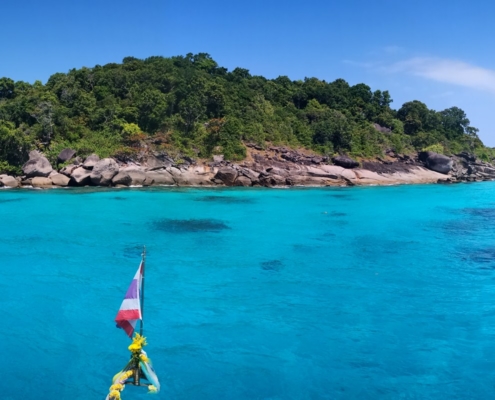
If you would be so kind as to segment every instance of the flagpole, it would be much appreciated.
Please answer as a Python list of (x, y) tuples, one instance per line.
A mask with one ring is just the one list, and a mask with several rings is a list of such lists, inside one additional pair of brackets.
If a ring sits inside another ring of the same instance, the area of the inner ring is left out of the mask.
[[(141, 286), (140, 297), (141, 314), (140, 327), (140, 335), (143, 336), (143, 329), (144, 307), (144, 288), (145, 268), (146, 248), (147, 247), (143, 246), (142, 260), (141, 264), (142, 268)], [(141, 386), (140, 380), (141, 376), (141, 370), (138, 361), (134, 371), (134, 380), (133, 384), (136, 386)]]
[(143, 329), (144, 309), (144, 297), (145, 277), (145, 266), (146, 252), (146, 248), (147, 247), (143, 246), (142, 261), (142, 275), (141, 296), (141, 311), (140, 330), (140, 334), (142, 337), (143, 333)]

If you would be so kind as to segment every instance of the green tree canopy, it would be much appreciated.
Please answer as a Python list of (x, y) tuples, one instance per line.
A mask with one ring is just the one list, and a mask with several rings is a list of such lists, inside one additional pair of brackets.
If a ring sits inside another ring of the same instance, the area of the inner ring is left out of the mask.
[(143, 140), (160, 150), (172, 150), (205, 158), (220, 152), (233, 159), (240, 159), (246, 155), (245, 142), (254, 142), (264, 146), (267, 142), (311, 149), (328, 154), (340, 152), (366, 157), (381, 155), (386, 149), (395, 148), (405, 152), (439, 144), (446, 152), (462, 150), (477, 151), (481, 154), (490, 154), (478, 138), (478, 130), (472, 126), (464, 111), (455, 106), (437, 113), (419, 100), (408, 101), (397, 110), (391, 109), (392, 99), (388, 90), (374, 90), (363, 82), (352, 86), (342, 78), (329, 82), (313, 77), (295, 81), (286, 76), (270, 79), (253, 75), (246, 69), (238, 67), (230, 71), (220, 66), (208, 53), (190, 54), (186, 56), (137, 58), (125, 57), (122, 62), (70, 70), (66, 73), (54, 73), (44, 85), (38, 81), (32, 84), (0, 77), (0, 161), (18, 166), (23, 162), (29, 149), (36, 148), (53, 156), (62, 147), (74, 147), (81, 155), (92, 152), (109, 155), (130, 151), (129, 141)]

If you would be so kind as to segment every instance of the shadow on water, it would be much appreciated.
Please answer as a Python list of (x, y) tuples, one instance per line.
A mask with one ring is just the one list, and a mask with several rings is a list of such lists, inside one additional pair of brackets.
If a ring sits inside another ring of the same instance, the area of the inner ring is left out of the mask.
[(213, 202), (227, 204), (247, 204), (254, 203), (254, 200), (251, 198), (240, 197), (226, 196), (220, 196), (208, 195), (210, 196), (205, 196), (195, 199), (195, 201), (206, 202)]
[(13, 242), (18, 243), (19, 247), (21, 245), (25, 245), (28, 243), (37, 243), (43, 241), (48, 241), (51, 239), (47, 239), (46, 235), (36, 234), (28, 234), (30, 235), (25, 235), (12, 237), (10, 238)]
[(365, 257), (370, 254), (378, 254), (376, 255), (387, 254), (391, 255), (398, 254), (405, 254), (420, 245), (420, 243), (415, 241), (399, 240), (388, 239), (383, 237), (370, 235), (356, 236), (352, 247), (358, 255), (359, 254)]
[(337, 234), (332, 232), (325, 232), (314, 238), (315, 240), (323, 242), (328, 242), (333, 241), (336, 236), (337, 238)]
[(272, 260), (268, 261), (265, 261), (260, 263), (261, 269), (265, 271), (273, 271), (277, 272), (281, 270), (283, 268), (283, 264), (282, 261), (278, 260)]
[(339, 212), (333, 211), (327, 214), (332, 217), (343, 217), (348, 215), (348, 214), (344, 212)]
[(480, 229), (480, 222), (476, 220), (470, 219), (463, 219), (459, 220), (453, 220), (443, 223), (441, 227), (447, 234), (452, 235), (465, 235), (474, 233)]
[(338, 193), (334, 193), (336, 194), (330, 194), (329, 197), (332, 197), (337, 199), (352, 200), (355, 198), (352, 195), (348, 194)]
[(461, 210), (461, 213), (469, 215), (475, 217), (480, 217), (486, 220), (493, 220), (495, 223), (495, 207), (493, 208), (465, 208)]
[[(333, 217), (331, 221), (326, 220), (328, 221), (325, 222), (331, 224), (332, 227), (343, 226), (350, 224), (348, 223), (350, 222), (346, 220), (338, 217), (342, 217), (347, 214), (341, 213), (337, 213), (337, 215), (334, 215), (328, 214), (329, 217)], [(340, 215), (340, 214), (344, 214), (345, 215)]]
[(24, 201), (26, 199), (22, 198), (15, 198), (11, 199), (0, 199), (0, 204), (4, 203), (8, 203)]
[(231, 228), (220, 220), (210, 219), (186, 219), (182, 220), (176, 219), (161, 219), (151, 222), (152, 226), (155, 230), (170, 233), (178, 233), (180, 234), (185, 233), (208, 232), (216, 233)]
[(490, 248), (478, 249), (466, 248), (461, 251), (459, 257), (464, 261), (471, 262), (479, 265), (479, 269), (495, 269), (495, 247), (488, 247)]
[(123, 201), (127, 200), (127, 198), (120, 196), (117, 196), (113, 197), (110, 199), (114, 200)]
[(99, 194), (111, 192), (117, 190), (121, 190), (109, 187), (90, 187), (86, 186), (84, 187), (69, 187), (60, 192), (61, 194), (70, 195), (79, 195), (77, 196), (85, 195), (83, 196), (90, 195), (99, 195)]
[(295, 252), (300, 253), (311, 254), (316, 250), (322, 248), (322, 246), (318, 245), (295, 244), (294, 245), (293, 243), (292, 247)]
[[(138, 259), (141, 255), (143, 251), (143, 245), (141, 244), (131, 244), (125, 246), (122, 251), (122, 254), (125, 258)], [(149, 254), (149, 250), (147, 248), (147, 254)]]
[(475, 233), (481, 231), (488, 229), (486, 228), (492, 229), (495, 224), (495, 208), (465, 208), (455, 212), (456, 215), (460, 215), (464, 218), (454, 219), (441, 223), (440, 228), (449, 235), (466, 235)]

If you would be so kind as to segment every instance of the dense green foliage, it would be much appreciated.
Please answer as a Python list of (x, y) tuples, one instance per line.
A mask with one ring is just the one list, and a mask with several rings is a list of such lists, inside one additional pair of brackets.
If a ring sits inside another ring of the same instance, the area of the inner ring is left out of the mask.
[[(440, 112), (431, 110), (423, 103), (417, 100), (406, 103), (397, 111), (390, 107), (392, 100), (388, 91), (373, 91), (365, 84), (350, 85), (340, 78), (330, 83), (315, 78), (293, 81), (283, 76), (270, 80), (260, 76), (251, 76), (247, 69), (237, 68), (230, 72), (220, 66), (207, 54), (189, 55), (170, 58), (151, 57), (143, 61), (129, 56), (120, 64), (109, 64), (54, 74), (45, 85), (38, 81), (33, 84), (0, 78), (0, 167), (3, 171), (14, 170), (26, 160), (28, 150), (38, 148), (53, 158), (65, 147), (75, 148), (81, 156), (93, 152), (103, 156), (130, 157), (145, 143), (160, 150), (173, 151), (204, 158), (221, 153), (229, 159), (243, 159), (246, 151), (244, 143), (249, 142), (264, 146), (268, 143), (309, 148), (328, 155), (340, 152), (363, 157), (377, 156), (390, 147), (401, 153), (431, 147), (449, 154), (465, 150), (489, 157), (492, 150), (484, 147), (463, 111), (455, 106)], [(387, 129), (378, 130), (375, 123)]]

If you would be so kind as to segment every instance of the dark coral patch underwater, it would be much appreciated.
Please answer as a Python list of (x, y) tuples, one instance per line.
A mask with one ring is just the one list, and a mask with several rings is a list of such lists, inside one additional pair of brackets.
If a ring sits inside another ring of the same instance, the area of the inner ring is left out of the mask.
[(343, 212), (339, 212), (333, 211), (329, 213), (330, 216), (335, 217), (340, 217), (347, 216), (347, 213)]
[(470, 215), (476, 217), (480, 217), (486, 219), (495, 219), (495, 208), (490, 208), (486, 207), (484, 208), (465, 208), (461, 210), (462, 213)]
[(352, 200), (355, 198), (351, 195), (342, 193), (333, 193), (335, 194), (331, 194), (328, 196), (338, 199), (348, 200)]
[(195, 201), (208, 202), (212, 202), (228, 204), (250, 204), (255, 202), (252, 198), (241, 197), (227, 196), (218, 196), (210, 195), (208, 196), (203, 196), (199, 198), (195, 199)]
[[(123, 248), (122, 255), (127, 258), (135, 259), (135, 258), (139, 259), (143, 251), (144, 247), (143, 245), (139, 244), (134, 244), (132, 245), (128, 245)], [(149, 256), (149, 251), (147, 248), (147, 253)]]
[(14, 198), (10, 199), (0, 199), (0, 204), (3, 203), (8, 203), (24, 201), (26, 199), (22, 198)]
[(495, 269), (495, 247), (489, 247), (491, 248), (477, 249), (466, 248), (460, 251), (460, 258), (464, 261), (473, 263), (478, 264), (480, 269)]
[(271, 260), (269, 261), (261, 262), (261, 269), (267, 271), (280, 271), (283, 267), (283, 263), (279, 260)]
[(178, 233), (180, 234), (185, 233), (208, 232), (212, 232), (216, 233), (231, 228), (220, 220), (212, 219), (160, 219), (152, 222), (152, 225), (155, 230), (170, 233)]

